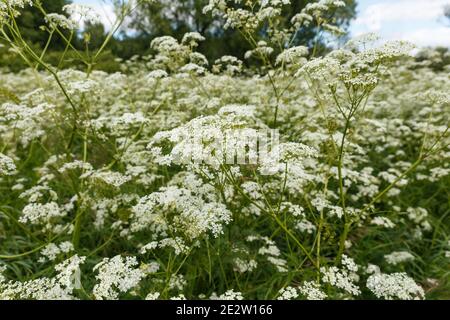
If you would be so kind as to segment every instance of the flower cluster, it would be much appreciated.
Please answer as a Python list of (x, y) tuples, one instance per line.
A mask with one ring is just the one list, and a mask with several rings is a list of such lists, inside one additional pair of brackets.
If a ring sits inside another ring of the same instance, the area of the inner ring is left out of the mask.
[[(178, 39), (171, 36), (157, 37), (150, 44), (149, 55), (121, 62), (121, 72), (110, 74), (96, 70), (94, 61), (85, 61), (89, 68), (80, 70), (37, 67), (16, 73), (0, 69), (1, 85), (0, 104), (0, 203), (0, 299), (311, 299), (413, 299), (432, 298), (448, 291), (449, 234), (448, 189), (450, 182), (449, 85), (448, 68), (441, 71), (431, 68), (437, 58), (431, 52), (412, 59), (409, 55), (411, 46), (403, 42), (380, 42), (372, 34), (357, 38), (320, 56), (317, 48), (297, 45), (303, 27), (325, 31), (326, 39), (340, 32), (333, 15), (345, 2), (333, 0), (310, 2), (288, 22), (281, 14), (289, 9), (290, 0), (236, 1), (210, 0), (203, 11), (220, 19), (213, 25), (238, 29), (251, 48), (243, 57), (223, 56), (213, 61), (196, 51), (206, 36), (193, 31)], [(45, 18), (50, 30), (78, 28), (80, 24), (98, 18), (86, 6), (70, 5), (65, 8), (67, 16), (48, 13)], [(9, 0), (0, 2), (0, 24), (20, 13), (22, 6), (39, 5), (38, 1)], [(14, 50), (29, 49), (22, 42)]]
[(416, 284), (414, 280), (410, 278), (407, 274), (401, 273), (385, 274), (381, 273), (372, 275), (367, 279), (367, 286), (378, 298), (391, 299), (411, 300), (412, 299), (422, 299), (424, 296), (424, 292), (422, 288)]
[(112, 258), (106, 258), (95, 266), (93, 270), (98, 272), (96, 278), (98, 282), (93, 289), (93, 293), (96, 299), (102, 300), (103, 299), (117, 299), (121, 293), (125, 293), (136, 287), (145, 276), (144, 271), (136, 267), (138, 263), (135, 257), (128, 257), (116, 256)]

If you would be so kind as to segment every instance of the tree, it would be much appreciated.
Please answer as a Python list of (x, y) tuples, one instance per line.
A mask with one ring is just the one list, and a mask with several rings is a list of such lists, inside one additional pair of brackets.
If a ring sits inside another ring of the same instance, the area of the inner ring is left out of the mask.
[(83, 37), (82, 38), (83, 42), (88, 45), (90, 50), (94, 50), (99, 49), (105, 40), (106, 38), (105, 26), (101, 23), (96, 23), (86, 22), (84, 26), (84, 29), (82, 33)]
[[(21, 15), (17, 18), (17, 22), (21, 29), (23, 38), (31, 43), (44, 47), (49, 35), (41, 30), (40, 27), (46, 25), (44, 15), (34, 6), (25, 6), (21, 11)], [(41, 1), (43, 9), (48, 13), (53, 13), (64, 14), (63, 9), (64, 6), (72, 2), (69, 0), (53, 0), (49, 1)], [(51, 49), (60, 49), (64, 47), (64, 42), (59, 37), (55, 36), (51, 44)]]
[[(203, 14), (203, 7), (208, 4), (209, 0), (162, 0), (155, 3), (145, 3), (138, 8), (131, 17), (128, 27), (136, 31), (140, 41), (164, 35), (170, 35), (176, 38), (180, 39), (184, 33), (195, 31), (200, 33), (205, 36), (207, 40), (200, 45), (199, 51), (203, 53), (210, 58), (214, 59), (226, 54), (242, 57), (249, 47), (239, 32), (217, 28), (217, 20), (209, 15)], [(347, 7), (343, 8), (339, 8), (336, 14), (338, 24), (344, 29), (348, 28), (350, 22), (356, 13), (356, 0), (346, 0)], [(310, 0), (292, 0), (290, 5), (286, 6), (283, 13), (285, 26), (289, 25), (291, 19), (295, 14), (300, 12), (307, 4), (316, 1)], [(312, 26), (298, 33), (295, 40), (296, 44), (300, 44), (312, 46), (313, 42), (317, 35), (317, 30)]]
[(444, 15), (450, 23), (450, 4), (448, 4), (444, 6)]

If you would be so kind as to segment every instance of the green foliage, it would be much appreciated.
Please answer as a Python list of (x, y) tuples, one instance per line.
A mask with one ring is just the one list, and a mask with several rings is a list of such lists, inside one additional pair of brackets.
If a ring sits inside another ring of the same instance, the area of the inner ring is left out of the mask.
[[(213, 61), (224, 55), (230, 55), (242, 58), (251, 47), (241, 34), (234, 30), (223, 30), (212, 16), (201, 12), (209, 0), (179, 0), (175, 1), (164, 1), (153, 3), (144, 3), (133, 12), (128, 26), (137, 31), (130, 35), (124, 30), (121, 35), (109, 42), (108, 48), (114, 55), (111, 60), (111, 67), (104, 60), (101, 66), (105, 70), (116, 70), (114, 59), (119, 58), (127, 60), (136, 55), (144, 56), (152, 52), (149, 46), (151, 40), (162, 35), (170, 35), (180, 40), (185, 33), (193, 31), (198, 32), (206, 37), (206, 41), (200, 44), (199, 51)], [(25, 7), (22, 14), (17, 20), (22, 30), (22, 34), (25, 39), (38, 48), (43, 49), (49, 36), (39, 28), (45, 25), (44, 15), (35, 7)], [(80, 50), (84, 50), (86, 46), (85, 40), (89, 40), (89, 48), (93, 50), (98, 49), (106, 37), (104, 26), (100, 24), (92, 24), (87, 22), (83, 31), (74, 38), (73, 45)], [(326, 52), (327, 46), (323, 39), (318, 39), (318, 45), (315, 41), (319, 31), (313, 25), (301, 30), (296, 36), (294, 43), (298, 45), (306, 45), (310, 47), (317, 45), (319, 54)], [(336, 18), (336, 23), (345, 29), (356, 14), (356, 0), (346, 0), (347, 6), (343, 8), (338, 8), (336, 13), (330, 13)], [(283, 24), (287, 28), (294, 14), (300, 12), (308, 3), (315, 2), (312, 0), (295, 0), (283, 10)], [(16, 71), (27, 66), (18, 57), (2, 53), (0, 48), (1, 61), (0, 66), (9, 66), (11, 70)], [(43, 8), (48, 13), (62, 13), (62, 7), (71, 2), (67, 0), (59, 0), (55, 1), (43, 1)], [(55, 33), (48, 49), (53, 57), (61, 55), (64, 50), (64, 41)], [(261, 26), (259, 33), (261, 40), (265, 38), (265, 26)], [(71, 66), (76, 67), (80, 64), (75, 63)], [(68, 38), (68, 31), (63, 32)], [(52, 62), (58, 59), (52, 58)]]
[[(150, 42), (153, 38), (165, 35), (170, 35), (180, 40), (186, 32), (198, 32), (206, 37), (206, 41), (200, 44), (199, 51), (213, 61), (223, 55), (230, 55), (242, 58), (251, 47), (237, 30), (225, 30), (220, 27), (223, 21), (219, 21), (210, 15), (203, 13), (203, 7), (208, 4), (209, 0), (178, 0), (174, 1), (159, 1), (155, 3), (146, 3), (133, 13), (129, 26), (138, 31), (138, 37), (134, 41), (138, 42), (145, 41)], [(330, 12), (329, 17), (334, 17), (338, 26), (346, 29), (356, 14), (356, 0), (345, 0), (346, 7), (337, 9), (336, 12)], [(282, 28), (288, 27), (293, 16), (304, 8), (307, 4), (317, 2), (313, 0), (295, 0), (283, 8), (282, 17)], [(306, 45), (312, 48), (316, 39), (319, 35), (319, 31), (314, 24), (297, 33), (294, 43), (298, 45)], [(262, 25), (258, 32), (259, 36), (258, 40), (266, 40), (266, 25)], [(326, 52), (326, 44), (323, 39), (319, 39), (319, 52)], [(127, 41), (133, 42), (133, 38)]]
[(444, 71), (446, 66), (450, 65), (450, 49), (447, 47), (437, 47), (435, 48), (425, 48), (418, 52), (416, 56), (416, 60), (423, 66), (427, 66), (437, 71)]
[[(21, 12), (1, 11), (1, 36), (8, 45), (0, 49), (6, 57), (21, 57), (28, 68), (15, 72), (0, 70), (0, 299), (152, 299), (157, 298), (220, 299), (448, 299), (450, 246), (450, 152), (448, 67), (439, 64), (447, 57), (447, 50), (427, 50), (415, 58), (409, 56), (413, 46), (401, 40), (377, 44), (372, 34), (351, 40), (326, 54), (319, 34), (325, 30), (340, 34), (337, 9), (345, 5), (342, 1), (324, 0), (301, 11), (290, 28), (285, 28), (284, 2), (276, 1), (267, 9), (268, 2), (239, 2), (247, 11), (215, 4), (206, 8), (231, 34), (237, 29), (250, 49), (245, 53), (247, 65), (234, 56), (223, 56), (212, 64), (198, 50), (205, 37), (192, 31), (178, 39), (165, 35), (151, 40), (151, 54), (122, 61), (113, 58), (121, 40), (105, 34), (103, 27), (93, 23), (75, 37), (64, 38), (64, 49), (47, 51), (37, 43), (21, 40), (21, 27), (15, 23)], [(297, 32), (308, 32), (311, 23), (318, 25), (310, 48), (296, 44)], [(277, 134), (267, 155), (253, 144), (274, 136), (274, 129)], [(50, 26), (56, 33), (71, 23), (64, 19)], [(119, 20), (125, 20), (132, 8), (125, 4)], [(22, 0), (13, 0), (20, 11)], [(43, 11), (39, 2), (32, 3)]]
[[(45, 18), (41, 11), (36, 6), (25, 6), (17, 20), (17, 22), (21, 27), (22, 31), (22, 35), (24, 39), (43, 48), (47, 42), (48, 36), (47, 32), (42, 32), (41, 27), (46, 26)], [(63, 6), (72, 2), (69, 0), (43, 0), (42, 3), (42, 8), (48, 13), (53, 13), (64, 14), (63, 10)], [(64, 41), (59, 36), (55, 36), (51, 44), (51, 49), (58, 50), (62, 50), (64, 47)]]

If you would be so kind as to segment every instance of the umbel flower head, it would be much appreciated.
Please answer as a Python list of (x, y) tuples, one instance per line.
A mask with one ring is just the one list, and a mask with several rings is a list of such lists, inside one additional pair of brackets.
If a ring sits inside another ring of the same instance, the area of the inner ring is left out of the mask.
[(1, 153), (0, 154), (0, 176), (4, 175), (6, 176), (13, 175), (16, 171), (16, 167), (13, 160), (9, 157)]
[(20, 15), (20, 9), (22, 9), (27, 6), (32, 6), (34, 1), (32, 0), (3, 0), (1, 1), (0, 2), (0, 26), (9, 19), (9, 15), (11, 12), (13, 16), (16, 17)]
[(370, 276), (367, 280), (367, 286), (378, 298), (389, 299), (389, 300), (394, 299), (408, 300), (417, 299), (423, 299), (424, 295), (424, 292), (422, 288), (416, 284), (414, 280), (409, 277), (406, 273), (397, 273), (389, 274), (377, 273)]
[[(0, 55), (25, 59), (30, 68), (16, 72), (0, 69), (0, 249), (0, 299), (256, 299), (420, 299), (446, 296), (450, 251), (447, 219), (450, 161), (448, 51), (431, 48), (414, 57), (409, 56), (411, 46), (402, 40), (384, 43), (372, 34), (358, 37), (337, 49), (322, 50), (326, 41), (342, 33), (340, 11), (347, 1), (331, 0), (307, 1), (302, 12), (288, 12), (296, 6), (288, 0), (208, 0), (203, 11), (215, 18), (206, 34), (191, 32), (176, 36), (164, 35), (152, 39), (147, 55), (115, 60), (116, 73), (102, 72), (112, 34), (98, 47), (86, 34), (86, 52), (77, 51), (76, 29), (99, 20), (94, 9), (77, 3), (64, 7), (63, 13), (41, 14), (46, 25), (36, 31), (50, 38), (46, 51), (29, 44), (17, 17), (32, 5), (38, 14), (42, 1), (0, 0), (0, 28), (10, 41), (2, 41)], [(248, 45), (242, 60), (219, 51), (215, 61), (199, 52), (210, 31), (222, 34), (225, 28), (234, 28)], [(116, 26), (141, 5), (152, 1), (123, 1)], [(297, 43), (307, 30), (317, 33), (317, 47), (309, 49)], [(169, 13), (188, 2), (163, 0), (156, 6)], [(58, 54), (51, 51), (56, 36), (66, 50)], [(189, 27), (198, 23), (188, 18)], [(77, 70), (69, 68), (75, 61)]]

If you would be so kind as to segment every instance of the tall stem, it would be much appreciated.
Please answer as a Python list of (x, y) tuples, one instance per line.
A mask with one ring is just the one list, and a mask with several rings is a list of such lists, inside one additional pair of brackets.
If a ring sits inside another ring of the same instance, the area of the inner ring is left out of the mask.
[(340, 200), (343, 212), (344, 222), (344, 229), (341, 235), (339, 244), (339, 248), (336, 260), (337, 263), (340, 262), (341, 257), (345, 248), (345, 244), (348, 234), (350, 225), (349, 224), (346, 209), (346, 204), (344, 188), (344, 178), (342, 173), (343, 169), (343, 161), (344, 155), (345, 139), (348, 133), (350, 126), (350, 117), (346, 117), (344, 130), (342, 136), (341, 142), (339, 150), (338, 161), (338, 170), (339, 188)]

